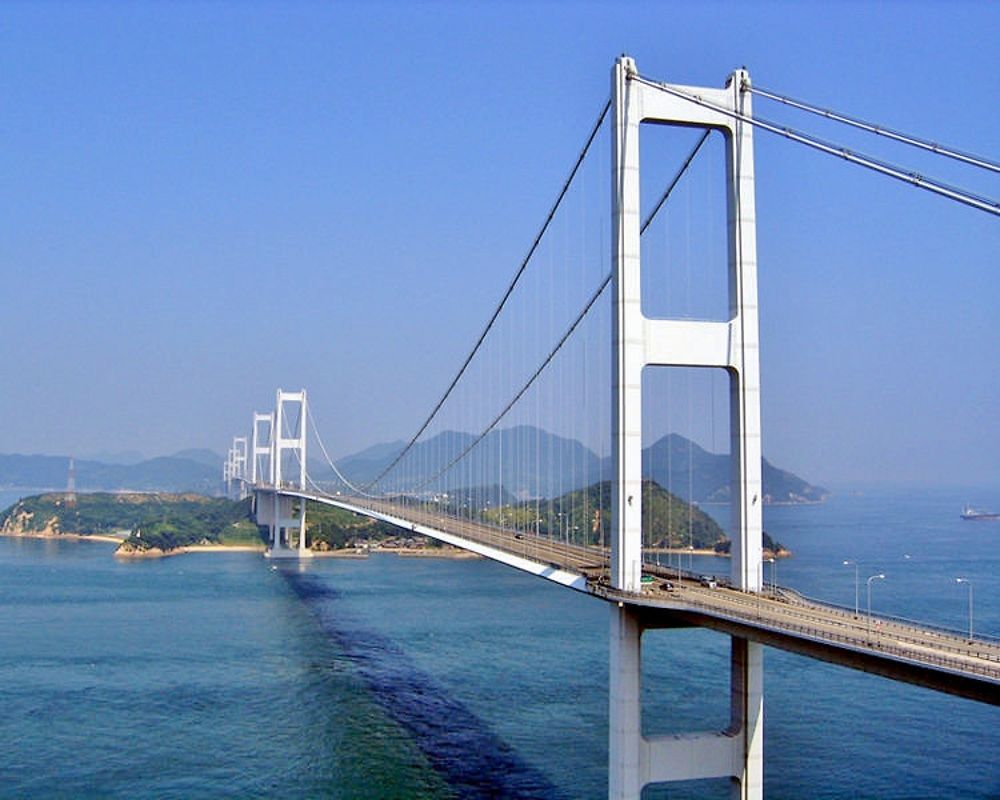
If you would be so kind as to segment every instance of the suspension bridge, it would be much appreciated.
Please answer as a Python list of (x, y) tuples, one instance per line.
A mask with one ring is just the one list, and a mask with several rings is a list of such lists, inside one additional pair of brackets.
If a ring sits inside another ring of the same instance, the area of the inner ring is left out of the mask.
[[(449, 385), (412, 437), (390, 457), (349, 474), (330, 458), (304, 391), (278, 391), (274, 410), (253, 415), (250, 435), (235, 438), (224, 468), (224, 479), (252, 498), (257, 521), (269, 530), (269, 558), (309, 558), (305, 510), (310, 502), (344, 509), (469, 551), (606, 601), (610, 609), (609, 798), (637, 798), (648, 783), (729, 777), (737, 798), (763, 797), (762, 646), (769, 646), (1000, 706), (1000, 642), (822, 603), (763, 581), (761, 444), (754, 161), (754, 130), (761, 130), (986, 214), (1000, 215), (997, 201), (757, 115), (751, 106), (754, 96), (982, 171), (1000, 173), (996, 162), (754, 86), (746, 69), (733, 72), (722, 89), (655, 82), (640, 75), (631, 59), (622, 56), (613, 67), (611, 90), (561, 190), (509, 285)], [(647, 629), (702, 626), (731, 636), (731, 719), (727, 729), (661, 737), (643, 736), (641, 693), (642, 633)], [(666, 517), (654, 500), (650, 451), (642, 446), (656, 430), (681, 426), (729, 454), (731, 575), (719, 583), (658, 559), (657, 551), (693, 543), (695, 505), (675, 502), (672, 474), (683, 475), (692, 502), (693, 466), (668, 459)], [(322, 476), (306, 461), (310, 437), (323, 455)], [(663, 130), (674, 137), (657, 150)], [(605, 211), (611, 175), (611, 214)]]

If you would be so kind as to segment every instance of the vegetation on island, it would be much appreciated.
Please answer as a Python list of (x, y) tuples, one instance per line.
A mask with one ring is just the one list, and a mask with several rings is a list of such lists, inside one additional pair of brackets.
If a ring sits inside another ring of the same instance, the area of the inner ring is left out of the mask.
[[(606, 545), (610, 542), (611, 483), (604, 481), (554, 498), (517, 501), (505, 493), (499, 496), (496, 487), (462, 489), (426, 498), (426, 504), (450, 514), (472, 518), (495, 526), (577, 544)], [(722, 556), (730, 553), (731, 543), (718, 523), (695, 504), (689, 504), (652, 481), (642, 481), (643, 541), (645, 548), (710, 550)], [(388, 541), (408, 546), (440, 546), (439, 542), (398, 529), (390, 524), (315, 502), (307, 505), (307, 538), (312, 549), (321, 551), (381, 545)], [(764, 531), (763, 545), (766, 552), (776, 555), (787, 555), (787, 551)]]
[(342, 509), (315, 502), (309, 501), (306, 508), (306, 534), (310, 549), (320, 551), (356, 548), (379, 543), (399, 536), (400, 530), (392, 525)]
[(121, 535), (128, 549), (135, 551), (158, 549), (167, 552), (184, 546), (198, 544), (262, 544), (259, 528), (250, 518), (250, 500), (236, 501), (195, 494), (133, 493), (80, 493), (74, 502), (67, 502), (65, 493), (49, 493), (22, 499), (0, 514), (0, 531), (9, 535)]
[[(765, 556), (769, 556), (777, 558), (783, 558), (791, 555), (791, 551), (787, 550), (783, 545), (772, 538), (766, 531), (762, 531), (762, 548)], [(720, 555), (730, 555), (732, 542), (728, 538), (723, 542), (717, 544), (714, 549)]]
[[(541, 535), (580, 544), (607, 545), (610, 541), (611, 481), (601, 481), (582, 489), (569, 492), (550, 500), (536, 500), (487, 509), (481, 513), (488, 522), (507, 524), (527, 531), (536, 531)], [(642, 522), (644, 546), (652, 548), (680, 548), (711, 549), (726, 539), (723, 530), (712, 518), (694, 504), (689, 504), (651, 480), (644, 480), (642, 484)]]
[[(62, 492), (25, 497), (0, 514), (0, 533), (8, 535), (112, 535), (123, 540), (122, 552), (171, 551), (190, 545), (262, 545), (267, 534), (252, 519), (251, 500), (236, 501), (195, 494), (134, 493), (82, 493), (71, 503)], [(451, 513), (471, 516), (486, 523), (577, 544), (605, 545), (609, 544), (611, 484), (605, 481), (554, 498), (496, 503), (497, 495), (486, 490), (481, 506), (474, 501), (480, 495), (474, 489), (436, 497), (427, 501)], [(719, 524), (694, 504), (689, 504), (651, 481), (642, 481), (643, 543), (646, 548), (713, 550), (720, 554), (728, 554), (731, 544)], [(323, 551), (391, 544), (409, 547), (441, 547), (439, 542), (349, 511), (310, 501), (306, 506), (307, 540), (312, 550)], [(775, 555), (788, 554), (764, 532), (764, 549)]]

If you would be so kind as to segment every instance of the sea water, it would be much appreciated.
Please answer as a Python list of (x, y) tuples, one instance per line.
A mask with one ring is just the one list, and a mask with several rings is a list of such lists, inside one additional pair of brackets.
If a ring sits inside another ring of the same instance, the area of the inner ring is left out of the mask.
[[(273, 565), (254, 554), (194, 554), (150, 561), (118, 562), (110, 544), (0, 538), (0, 797), (600, 798), (606, 794), (608, 608), (601, 602), (486, 561), (374, 556), (367, 559), (316, 559), (306, 565)], [(1000, 710), (767, 648), (765, 652), (765, 795), (770, 798), (1000, 798)], [(867, 605), (866, 577), (886, 574), (872, 583), (872, 609), (962, 629), (968, 624), (967, 577), (973, 582), (975, 629), (1000, 634), (1000, 523), (961, 521), (957, 513), (965, 501), (1000, 507), (1000, 497), (943, 491), (839, 494), (823, 505), (765, 508), (765, 528), (795, 554), (777, 563), (777, 581), (822, 599), (854, 606), (854, 560), (860, 563), (862, 613)], [(719, 729), (727, 725), (728, 647), (726, 638), (703, 629), (647, 633), (644, 655), (644, 724), (648, 733)], [(644, 797), (728, 798), (725, 780), (658, 787)], [(694, 569), (724, 575), (728, 561), (694, 558)]]

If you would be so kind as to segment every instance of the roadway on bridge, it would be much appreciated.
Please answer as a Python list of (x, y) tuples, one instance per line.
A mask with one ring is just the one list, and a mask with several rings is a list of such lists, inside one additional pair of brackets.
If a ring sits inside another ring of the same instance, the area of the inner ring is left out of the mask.
[(818, 603), (785, 589), (757, 593), (740, 591), (721, 585), (713, 589), (701, 585), (696, 576), (652, 564), (645, 565), (643, 573), (653, 579), (640, 594), (622, 593), (610, 588), (608, 548), (574, 544), (445, 514), (429, 505), (291, 492), (321, 502), (345, 505), (408, 521), (412, 526), (439, 531), (468, 542), (487, 546), (548, 566), (574, 572), (586, 578), (586, 591), (603, 599), (645, 608), (652, 627), (690, 624), (719, 629), (777, 647), (803, 653), (854, 668), (885, 674), (910, 682), (1000, 705), (1000, 642), (979, 638), (971, 640), (957, 633), (881, 617)]

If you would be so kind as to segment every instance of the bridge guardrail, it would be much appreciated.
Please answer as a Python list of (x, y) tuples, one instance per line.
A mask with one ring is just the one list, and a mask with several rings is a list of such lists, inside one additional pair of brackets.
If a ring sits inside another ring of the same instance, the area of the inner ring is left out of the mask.
[[(890, 635), (898, 640), (907, 642), (918, 647), (927, 647), (929, 643), (920, 637), (935, 636), (962, 640), (963, 644), (936, 639), (933, 646), (958, 654), (969, 654), (971, 648), (978, 644), (992, 649), (987, 651), (979, 650), (974, 654), (980, 659), (1000, 664), (1000, 648), (992, 641), (982, 638), (966, 639), (964, 632), (954, 632), (926, 627), (918, 623), (903, 622), (880, 615), (872, 615), (872, 621), (880, 623), (888, 621), (896, 627), (882, 631), (882, 635)], [(730, 602), (747, 607), (753, 607), (756, 612), (756, 601), (748, 594), (736, 593), (725, 598)], [(831, 609), (844, 619), (846, 628), (847, 620), (856, 621), (864, 616), (855, 617), (852, 609), (845, 609), (835, 606)], [(808, 614), (812, 601), (807, 599), (803, 602), (788, 605), (796, 610)], [(820, 607), (829, 608), (829, 604), (816, 603)], [(757, 620), (756, 613), (750, 616)], [(821, 620), (829, 623), (833, 620)]]
[[(735, 609), (720, 610), (718, 606), (702, 602), (695, 598), (687, 598), (686, 603), (710, 611), (716, 615), (725, 614), (740, 620), (752, 621), (758, 626), (765, 625), (776, 632), (793, 631), (818, 641), (833, 641), (880, 652), (892, 654), (914, 663), (932, 663), (962, 672), (972, 672), (1000, 682), (1000, 668), (945, 656), (925, 651), (917, 653), (909, 649), (895, 646), (880, 639), (891, 635), (887, 633), (876, 634), (875, 641), (859, 641), (858, 637), (839, 633), (789, 621), (783, 621), (779, 624), (768, 624), (755, 615)], [(991, 661), (990, 657), (976, 653), (969, 653), (970, 656)]]
[[(972, 663), (925, 649), (934, 647), (957, 656), (968, 656), (983, 661), (1000, 664), (1000, 649), (997, 637), (979, 636), (964, 644), (940, 640), (928, 642), (926, 637), (935, 635), (962, 640), (964, 633), (946, 627), (915, 622), (905, 618), (882, 614), (872, 616), (872, 620), (891, 623), (894, 628), (876, 631), (873, 644), (870, 637), (859, 637), (857, 630), (841, 633), (828, 627), (837, 624), (836, 619), (814, 620), (827, 623), (826, 627), (818, 627), (805, 621), (784, 620), (768, 622), (761, 618), (758, 607), (759, 595), (727, 590), (726, 599), (731, 605), (727, 608), (702, 602), (695, 597), (688, 597), (685, 601), (693, 606), (710, 611), (714, 614), (752, 622), (758, 626), (765, 626), (777, 632), (797, 632), (818, 641), (839, 642), (864, 649), (875, 647), (881, 652), (890, 653), (916, 663), (930, 663), (984, 675), (993, 679), (1000, 678), (1000, 667)], [(846, 628), (849, 621), (855, 624), (861, 615), (854, 615), (854, 609), (809, 597), (798, 591), (787, 587), (775, 586), (776, 599), (785, 602), (799, 614), (808, 615), (811, 607), (832, 612), (842, 618)], [(698, 580), (701, 573), (650, 562), (643, 565), (666, 579), (677, 577)], [(509, 533), (505, 527), (476, 521), (486, 530), (499, 534)], [(918, 651), (883, 641), (886, 636), (922, 649)], [(978, 642), (997, 652), (983, 652), (972, 649)], [(394, 506), (390, 503), (369, 502), (364, 505)], [(443, 514), (444, 518), (462, 521), (459, 517)], [(606, 591), (597, 590), (598, 594), (608, 596)]]
[[(857, 632), (845, 633), (787, 619), (769, 621), (760, 616), (753, 594), (733, 593), (725, 599), (738, 607), (723, 607), (700, 600), (695, 596), (688, 596), (683, 600), (688, 606), (706, 611), (715, 616), (753, 623), (755, 627), (761, 627), (778, 632), (796, 632), (817, 641), (836, 642), (851, 645), (856, 649), (871, 649), (901, 657), (913, 663), (935, 664), (958, 671), (970, 672), (1000, 681), (1000, 651), (988, 652), (973, 649), (977, 643), (993, 647), (991, 642), (975, 639), (970, 645), (960, 646), (937, 640), (931, 645), (914, 636), (906, 636), (905, 631), (893, 629), (879, 631), (870, 639), (859, 636)], [(595, 593), (607, 599), (614, 599), (615, 595), (605, 587), (595, 587)], [(919, 651), (891, 644), (889, 637), (924, 649)], [(945, 650), (949, 655), (936, 653), (926, 648), (932, 646)], [(808, 611), (809, 605), (790, 605), (797, 611)], [(853, 608), (844, 617), (854, 620)], [(960, 656), (978, 659), (980, 663), (967, 661)]]
[[(877, 616), (878, 619), (887, 620), (922, 629), (930, 630), (953, 636), (968, 638), (967, 631), (938, 624), (880, 612)], [(779, 590), (784, 594), (792, 595), (811, 604), (817, 605), (854, 616), (854, 609), (807, 595), (797, 590), (779, 586)], [(993, 645), (1000, 646), (1000, 637), (987, 634), (976, 633), (972, 641), (980, 641)], [(859, 616), (866, 615), (866, 611), (859, 611)], [(877, 618), (873, 613), (872, 618)]]

